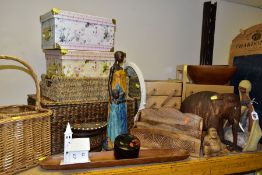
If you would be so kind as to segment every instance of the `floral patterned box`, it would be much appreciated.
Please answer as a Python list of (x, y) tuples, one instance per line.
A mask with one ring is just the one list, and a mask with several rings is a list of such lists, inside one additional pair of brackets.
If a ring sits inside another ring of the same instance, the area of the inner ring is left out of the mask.
[(48, 77), (51, 77), (55, 75), (57, 76), (72, 77), (107, 77), (109, 74), (109, 70), (112, 65), (113, 65), (114, 61), (114, 53), (112, 52), (87, 51), (68, 50), (62, 49), (64, 50), (44, 50), (46, 59), (47, 67), (47, 73)]
[(72, 12), (57, 9), (53, 8), (51, 11), (41, 16), (40, 20), (42, 24), (42, 49), (69, 49), (76, 50), (109, 51), (114, 51), (114, 43), (115, 29), (116, 27), (114, 19), (111, 19), (94, 16)]

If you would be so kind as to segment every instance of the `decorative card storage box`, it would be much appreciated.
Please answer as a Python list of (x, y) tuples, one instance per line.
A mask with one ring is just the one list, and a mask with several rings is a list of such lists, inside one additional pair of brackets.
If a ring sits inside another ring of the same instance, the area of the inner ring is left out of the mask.
[(51, 11), (41, 16), (40, 19), (42, 26), (42, 49), (62, 49), (85, 50), (108, 51), (114, 51), (114, 38), (115, 34), (116, 22), (114, 19), (111, 19), (94, 16), (72, 12), (57, 9), (53, 8)]
[(65, 77), (78, 77), (76, 78), (83, 77), (108, 77), (110, 67), (113, 65), (114, 61), (114, 53), (112, 52), (85, 51), (70, 50), (62, 49), (64, 50), (44, 50), (46, 59), (47, 67), (47, 73), (48, 77), (52, 77), (54, 75)]
[[(75, 123), (85, 123), (100, 122), (107, 121), (108, 109), (108, 100), (104, 101), (88, 102), (90, 101), (78, 101), (58, 102), (52, 101), (46, 98), (42, 97), (40, 101), (41, 105), (47, 109), (52, 109), (53, 113), (50, 120), (51, 126), (51, 155), (55, 154), (62, 153), (64, 149), (64, 133), (68, 122), (73, 125)], [(129, 131), (133, 127), (134, 123), (134, 117), (136, 113), (135, 108), (135, 100), (131, 99), (127, 99), (127, 105), (128, 125)], [(97, 142), (101, 142), (102, 138), (97, 136), (93, 139), (91, 139), (91, 149), (93, 145), (95, 149), (96, 145), (101, 145)], [(33, 105), (36, 101), (35, 95), (28, 95), (28, 104)], [(106, 129), (99, 134), (104, 137)]]

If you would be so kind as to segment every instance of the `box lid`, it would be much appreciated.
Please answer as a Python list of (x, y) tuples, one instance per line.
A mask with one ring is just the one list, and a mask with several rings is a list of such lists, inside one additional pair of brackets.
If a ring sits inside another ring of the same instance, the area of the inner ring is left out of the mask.
[(102, 17), (95, 16), (84, 14), (73, 12), (62, 10), (55, 8), (53, 8), (53, 9), (43, 15), (40, 16), (40, 21), (43, 22), (49, 19), (54, 18), (60, 18), (72, 20), (86, 22), (92, 23), (101, 24), (112, 26), (114, 26), (116, 25), (116, 21), (115, 19), (111, 19)]

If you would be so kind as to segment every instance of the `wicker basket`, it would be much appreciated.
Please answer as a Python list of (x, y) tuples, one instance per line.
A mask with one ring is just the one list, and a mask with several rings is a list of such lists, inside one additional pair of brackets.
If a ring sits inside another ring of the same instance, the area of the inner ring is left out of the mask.
[(0, 170), (0, 174), (13, 174), (25, 170), (29, 168), (37, 165), (40, 159), (50, 155), (51, 142), (50, 141), (50, 117), (53, 111), (41, 108), (40, 103), (40, 90), (38, 81), (36, 75), (28, 64), (21, 60), (17, 58), (8, 56), (0, 56), (0, 60), (10, 60), (18, 62), (26, 67), (22, 67), (13, 65), (0, 65), (0, 69), (18, 69), (23, 71), (31, 75), (34, 80), (36, 87), (36, 105), (34, 106), (20, 105), (22, 106), (8, 106), (0, 107)]
[(41, 90), (42, 94), (42, 96), (46, 97), (54, 101), (62, 102), (69, 101), (103, 101), (108, 99), (108, 78), (103, 77), (99, 77), (93, 78), (95, 77), (76, 78), (64, 77), (54, 76), (51, 78), (47, 78), (45, 74), (41, 76), (42, 81), (40, 83)]
[[(108, 101), (101, 101), (91, 102), (87, 101), (75, 102), (77, 101), (69, 102), (71, 101), (63, 102), (58, 102), (52, 101), (42, 96), (41, 101), (41, 105), (46, 108), (53, 110), (53, 114), (51, 118), (51, 137), (52, 147), (51, 151), (52, 155), (57, 154), (63, 152), (64, 146), (64, 132), (68, 121), (72, 124), (77, 123), (81, 123), (98, 122), (107, 121), (108, 107)], [(136, 113), (135, 109), (135, 100), (129, 99), (127, 102), (128, 121), (128, 125), (129, 129), (133, 127), (134, 123), (134, 117)], [(28, 95), (28, 104), (35, 104), (35, 95)], [(100, 134), (105, 134), (105, 130), (104, 132)]]

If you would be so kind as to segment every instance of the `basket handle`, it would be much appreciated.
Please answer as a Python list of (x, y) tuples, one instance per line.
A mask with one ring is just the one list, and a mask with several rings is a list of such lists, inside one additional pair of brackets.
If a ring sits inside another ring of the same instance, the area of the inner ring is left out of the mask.
[(25, 72), (29, 74), (33, 79), (35, 84), (36, 90), (36, 98), (35, 109), (37, 110), (41, 109), (40, 100), (40, 89), (39, 82), (37, 78), (37, 76), (30, 65), (29, 65), (24, 61), (17, 57), (10, 56), (4, 55), (0, 55), (0, 60), (10, 60), (18, 62), (24, 66), (26, 67), (26, 68), (18, 66), (12, 65), (0, 65), (0, 70), (5, 69), (17, 69)]

